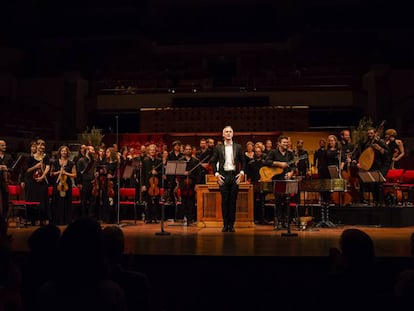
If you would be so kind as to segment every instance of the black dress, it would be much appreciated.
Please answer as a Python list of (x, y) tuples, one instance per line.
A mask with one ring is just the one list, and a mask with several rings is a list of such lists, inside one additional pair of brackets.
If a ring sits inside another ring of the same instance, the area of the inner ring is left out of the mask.
[[(51, 208), (52, 210), (53, 220), (56, 225), (66, 225), (72, 222), (73, 218), (72, 195), (72, 181), (68, 176), (64, 184), (62, 179), (60, 182), (58, 178), (54, 184), (53, 182), (53, 194)], [(72, 173), (73, 168), (75, 164), (72, 160), (68, 160), (66, 165), (64, 168), (65, 172)], [(52, 171), (56, 172), (61, 170), (61, 166), (57, 160), (53, 164)], [(67, 189), (66, 191), (58, 191), (58, 187), (59, 185), (63, 186), (63, 183)]]

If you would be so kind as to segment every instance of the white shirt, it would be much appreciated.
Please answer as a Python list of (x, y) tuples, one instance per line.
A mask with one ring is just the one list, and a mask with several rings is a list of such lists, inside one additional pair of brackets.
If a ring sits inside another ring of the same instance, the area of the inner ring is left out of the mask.
[(233, 144), (231, 143), (224, 143), (225, 151), (225, 157), (224, 170), (227, 171), (234, 171), (235, 169), (234, 159), (233, 152)]

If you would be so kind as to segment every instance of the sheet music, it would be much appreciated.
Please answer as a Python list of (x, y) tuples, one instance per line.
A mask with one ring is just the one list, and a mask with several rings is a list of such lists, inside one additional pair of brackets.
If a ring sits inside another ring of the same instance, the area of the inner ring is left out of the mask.
[(166, 166), (165, 169), (165, 174), (168, 175), (184, 175), (186, 168), (187, 162), (183, 161), (168, 161)]

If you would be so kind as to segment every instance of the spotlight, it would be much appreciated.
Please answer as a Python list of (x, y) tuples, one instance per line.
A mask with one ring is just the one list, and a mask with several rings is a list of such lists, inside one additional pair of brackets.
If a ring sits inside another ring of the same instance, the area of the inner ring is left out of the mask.
[(193, 88), (192, 91), (193, 93), (197, 93), (197, 89), (195, 88)]

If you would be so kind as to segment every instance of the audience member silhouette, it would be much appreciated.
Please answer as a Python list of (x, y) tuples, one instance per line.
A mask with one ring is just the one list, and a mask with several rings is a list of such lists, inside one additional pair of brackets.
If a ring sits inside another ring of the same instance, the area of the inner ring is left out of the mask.
[[(410, 301), (414, 293), (414, 268), (406, 268), (401, 271), (397, 274), (394, 286), (394, 296), (405, 301), (407, 297)], [(410, 253), (412, 258), (414, 258), (414, 231), (410, 237)]]
[(331, 248), (329, 252), (330, 269), (328, 278), (323, 286), (323, 291), (319, 294), (326, 295), (325, 299), (332, 299), (335, 301), (352, 305), (358, 302), (372, 301), (372, 298), (379, 295), (381, 291), (380, 279), (380, 275), (376, 270), (376, 261), (374, 243), (370, 236), (365, 232), (359, 229), (353, 228), (343, 230), (339, 242), (339, 248)]
[(105, 259), (103, 248), (103, 237), (102, 230), (98, 222), (89, 218), (80, 218), (68, 225), (63, 232), (58, 244), (58, 265), (55, 278), (48, 282), (40, 289), (38, 297), (38, 304), (39, 310), (46, 311), (58, 310), (69, 311), (78, 310), (121, 311), (126, 310), (126, 304), (124, 292), (116, 282), (109, 280), (109, 271), (107, 263)]
[(14, 258), (11, 246), (12, 244), (12, 236), (8, 232), (7, 223), (3, 217), (0, 217), (0, 311), (8, 310), (19, 311), (23, 311), (23, 303), (21, 295), (21, 290), (22, 286), (21, 279), (21, 273), (19, 267)]
[(150, 304), (150, 283), (146, 274), (132, 270), (126, 269), (123, 263), (125, 242), (123, 232), (118, 226), (107, 226), (103, 230), (104, 249), (110, 265), (110, 278), (121, 286), (124, 291), (127, 303), (127, 310), (149, 310)]
[(23, 282), (23, 289), (22, 293), (23, 297), (24, 307), (26, 311), (35, 309), (35, 307), (37, 292), (43, 284), (50, 280), (54, 277), (55, 267), (57, 263), (57, 247), (61, 232), (59, 228), (55, 225), (49, 224), (49, 225), (37, 228), (29, 237), (28, 242), (29, 253), (28, 260), (23, 266), (22, 272)]

